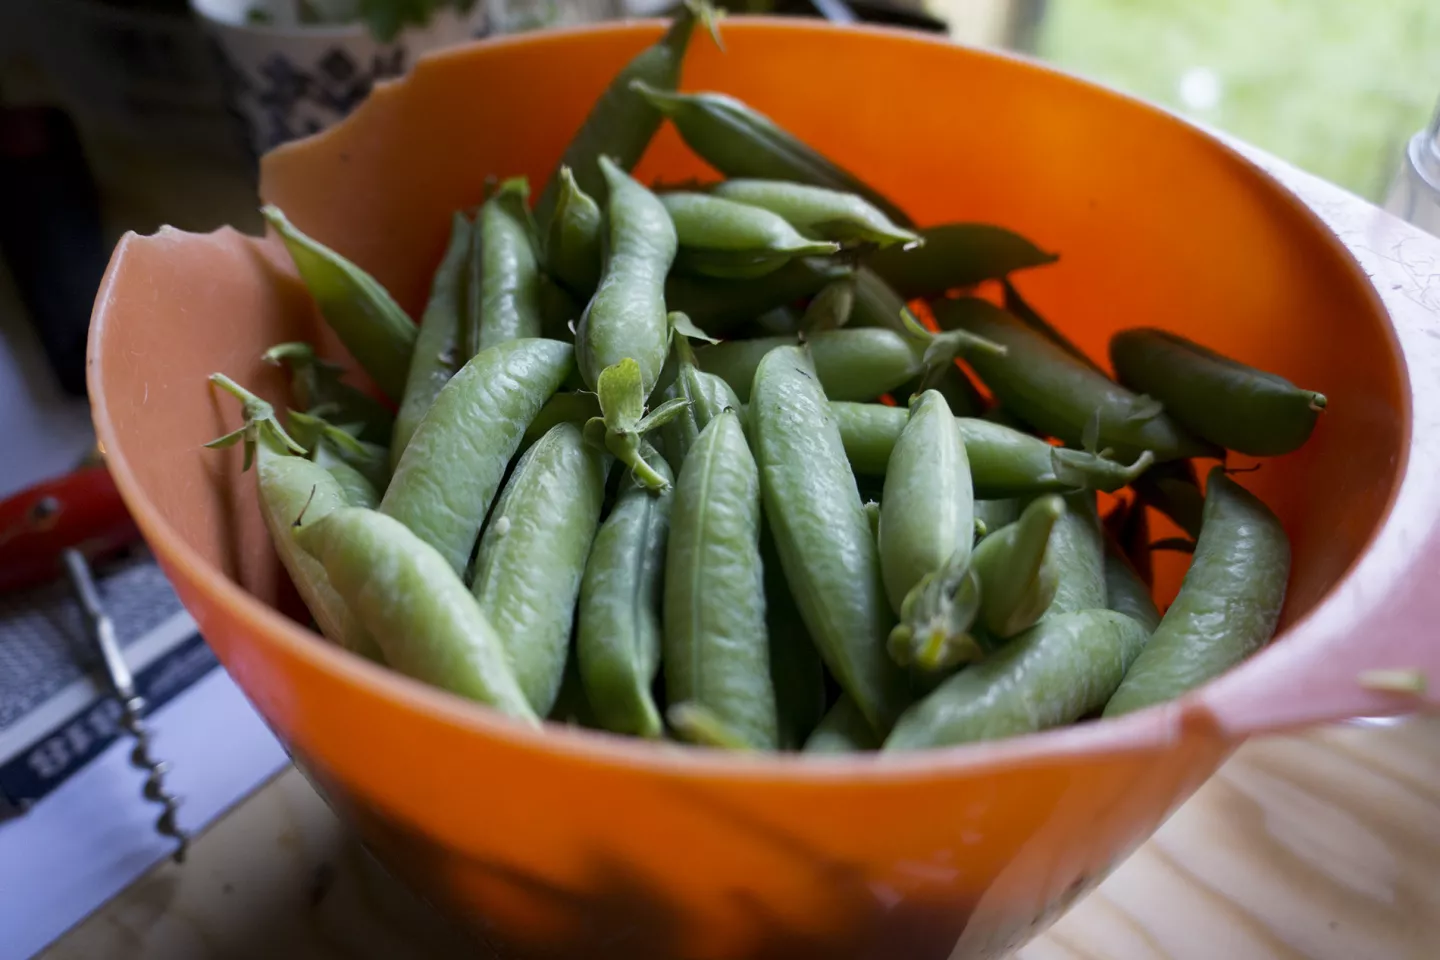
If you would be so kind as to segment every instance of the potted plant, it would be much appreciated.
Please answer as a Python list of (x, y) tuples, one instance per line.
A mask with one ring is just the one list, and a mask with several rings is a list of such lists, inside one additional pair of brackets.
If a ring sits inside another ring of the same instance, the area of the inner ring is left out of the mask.
[(244, 122), (250, 146), (259, 154), (291, 139), (314, 133), (340, 120), (362, 101), (376, 81), (404, 73), (424, 52), (465, 41), (486, 31), (486, 6), (474, 0), (190, 0), (191, 6), (208, 28), (224, 77), (230, 108)]

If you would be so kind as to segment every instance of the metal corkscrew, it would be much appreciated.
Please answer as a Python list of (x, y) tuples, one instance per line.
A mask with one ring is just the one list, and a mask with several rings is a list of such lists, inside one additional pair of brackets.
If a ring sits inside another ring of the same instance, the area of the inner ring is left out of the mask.
[(131, 765), (147, 774), (142, 792), (145, 799), (163, 808), (155, 824), (157, 833), (175, 840), (177, 844), (172, 856), (177, 863), (184, 862), (190, 838), (179, 826), (176, 816), (180, 800), (167, 790), (163, 781), (169, 765), (152, 757), (149, 729), (142, 718), (147, 707), (144, 698), (137, 694), (132, 677), (117, 640), (113, 623), (103, 607), (86, 558), (76, 549), (66, 548), (62, 555), (65, 568), (86, 618), (89, 638), (100, 655), (108, 679), (121, 707), (121, 726), (136, 741), (129, 756)]

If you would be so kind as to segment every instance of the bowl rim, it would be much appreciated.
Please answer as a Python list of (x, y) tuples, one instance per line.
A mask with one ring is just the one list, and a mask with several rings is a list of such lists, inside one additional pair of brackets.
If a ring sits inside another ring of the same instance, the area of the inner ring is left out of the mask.
[[(123, 456), (109, 461), (116, 483), (152, 549), (169, 567), (191, 569), (195, 587), (236, 618), (248, 642), (278, 643), (289, 653), (365, 694), (466, 731), (584, 763), (643, 771), (654, 775), (780, 783), (847, 782), (897, 783), (932, 779), (982, 767), (992, 770), (1034, 765), (1061, 755), (1155, 752), (1193, 738), (1209, 738), (1218, 747), (1232, 747), (1244, 738), (1246, 732), (1223, 728), (1203, 705), (1207, 693), (1250, 677), (1272, 654), (1308, 640), (1322, 641), (1315, 624), (1391, 524), (1397, 497), (1408, 473), (1414, 410), (1408, 366), (1391, 314), (1353, 254), (1308, 204), (1224, 137), (1165, 108), (1015, 52), (964, 46), (933, 35), (874, 25), (838, 25), (799, 17), (727, 17), (725, 30), (814, 34), (835, 31), (869, 34), (890, 42), (944, 46), (956, 55), (987, 60), (1076, 85), (1176, 126), (1207, 150), (1216, 151), (1305, 222), (1322, 244), (1329, 246), (1380, 317), (1401, 390), (1402, 417), (1398, 456), (1386, 502), (1362, 549), (1314, 606), (1243, 663), (1179, 698), (1121, 717), (1077, 724), (1004, 739), (892, 754), (734, 753), (649, 741), (547, 721), (539, 728), (526, 727), (456, 695), (442, 691), (346, 651), (249, 593), (191, 547), (148, 500)], [(607, 23), (491, 38), (423, 55), (407, 76), (377, 83), (370, 98), (342, 122), (303, 140), (283, 145), (262, 157), (262, 166), (359, 119), (374, 100), (394, 95), (418, 73), (450, 58), (466, 58), (513, 46), (541, 48), (566, 45), (580, 35), (650, 36), (664, 21), (650, 19)], [(111, 289), (129, 244), (150, 240), (131, 232), (118, 243), (98, 293), (88, 341), (91, 360), (99, 355)], [(88, 366), (92, 416), (102, 449), (119, 448), (103, 388), (103, 363)], [(275, 243), (274, 236), (252, 237), (226, 225), (206, 234), (192, 234), (166, 225), (151, 237), (184, 237), (189, 241)]]

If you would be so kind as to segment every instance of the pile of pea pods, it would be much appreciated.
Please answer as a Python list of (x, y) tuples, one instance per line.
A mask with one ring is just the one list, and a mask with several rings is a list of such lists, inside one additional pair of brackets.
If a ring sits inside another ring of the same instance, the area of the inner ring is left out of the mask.
[[(1225, 450), (1266, 457), (1294, 451), (1309, 437), (1326, 398), (1159, 329), (1126, 329), (1111, 341), (1112, 379), (1023, 300), (1010, 275), (1057, 259), (1000, 226), (960, 223), (918, 229), (894, 203), (742, 102), (721, 94), (676, 92), (691, 34), (715, 33), (715, 11), (697, 1), (680, 9), (663, 38), (630, 61), (600, 98), (532, 207), (524, 178), (498, 182), (473, 217), (458, 211), (418, 326), (370, 275), (265, 209), (325, 318), (386, 400), (359, 391), (306, 343), (278, 344), (266, 358), (291, 370), (293, 409), (283, 425), (271, 406), (221, 373), (211, 379), (243, 402), (244, 425), (211, 445), (243, 444), (274, 545), (323, 635), (355, 653), (531, 725), (548, 718), (628, 735), (739, 750), (899, 751), (1004, 737), (1131, 711), (1181, 695), (1258, 650), (1275, 632), (1289, 573), (1289, 543), (1275, 515), (1225, 473)], [(664, 122), (723, 179), (680, 189), (647, 188), (628, 174)], [(1150, 550), (1160, 545), (1194, 553), (1178, 596), (1163, 617), (1150, 598)], [(1188, 536), (1152, 545), (1145, 520), (1150, 508), (1170, 516)], [(1122, 491), (1110, 515), (1098, 516), (1097, 493)], [(1193, 460), (1219, 460), (1201, 487)]]

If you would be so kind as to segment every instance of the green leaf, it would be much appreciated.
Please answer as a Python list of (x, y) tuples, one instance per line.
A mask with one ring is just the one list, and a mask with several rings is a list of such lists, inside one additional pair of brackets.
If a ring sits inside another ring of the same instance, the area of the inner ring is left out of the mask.
[(611, 432), (627, 433), (633, 430), (644, 415), (645, 397), (642, 373), (638, 361), (628, 357), (602, 370), (598, 379), (596, 391), (605, 423)]
[(669, 323), (673, 331), (690, 340), (700, 340), (710, 344), (715, 344), (721, 341), (710, 336), (697, 326), (684, 312), (674, 311), (668, 314)]

